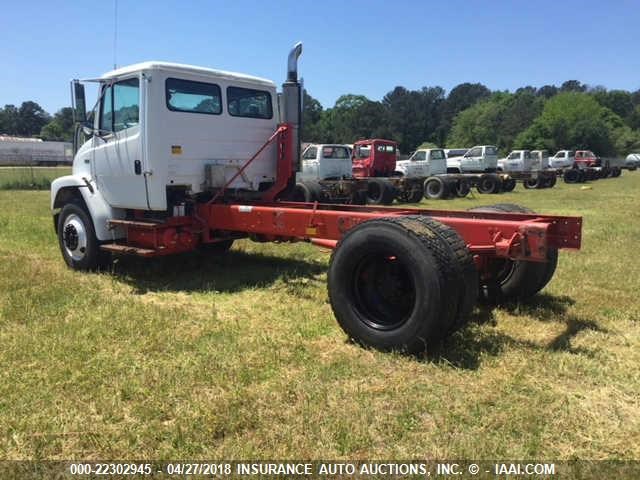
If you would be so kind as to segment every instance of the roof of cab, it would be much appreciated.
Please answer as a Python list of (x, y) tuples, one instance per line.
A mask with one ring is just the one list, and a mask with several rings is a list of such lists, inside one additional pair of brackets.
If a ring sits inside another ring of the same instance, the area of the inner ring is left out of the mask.
[(140, 71), (159, 70), (181, 73), (196, 74), (215, 77), (235, 81), (242, 81), (271, 87), (275, 87), (275, 83), (270, 80), (240, 73), (219, 70), (184, 64), (154, 61), (147, 61), (119, 68), (108, 72), (102, 75), (99, 79), (110, 79), (120, 77), (132, 73)]

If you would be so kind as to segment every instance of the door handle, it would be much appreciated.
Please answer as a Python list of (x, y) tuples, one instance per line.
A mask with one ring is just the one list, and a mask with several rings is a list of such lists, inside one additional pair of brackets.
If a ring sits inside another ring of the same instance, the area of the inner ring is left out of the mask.
[(134, 163), (134, 171), (136, 175), (140, 175), (142, 171), (141, 168), (141, 164), (140, 160), (135, 160)]

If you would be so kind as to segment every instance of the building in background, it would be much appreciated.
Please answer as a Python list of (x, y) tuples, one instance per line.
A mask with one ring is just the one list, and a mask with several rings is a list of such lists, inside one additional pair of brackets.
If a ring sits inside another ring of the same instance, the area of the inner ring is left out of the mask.
[(71, 165), (73, 156), (73, 150), (71, 142), (44, 141), (33, 138), (26, 138), (0, 135), (0, 165), (5, 166), (21, 166), (34, 165), (39, 166), (52, 165)]

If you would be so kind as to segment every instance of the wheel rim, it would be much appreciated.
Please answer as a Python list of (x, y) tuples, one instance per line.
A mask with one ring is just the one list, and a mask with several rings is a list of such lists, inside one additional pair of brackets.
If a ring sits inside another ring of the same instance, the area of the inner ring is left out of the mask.
[(65, 220), (63, 226), (63, 244), (65, 251), (69, 257), (76, 261), (82, 260), (85, 256), (88, 242), (86, 228), (80, 217), (75, 214), (70, 214)]
[(482, 180), (481, 185), (483, 191), (486, 192), (492, 191), (494, 187), (494, 183), (492, 179), (486, 178)]
[(427, 184), (427, 191), (429, 196), (433, 198), (434, 197), (436, 197), (440, 195), (441, 187), (439, 182), (435, 181), (432, 181)]
[(416, 301), (416, 292), (414, 281), (409, 269), (402, 260), (386, 252), (380, 252), (376, 254), (367, 255), (357, 264), (353, 278), (354, 306), (363, 322), (370, 327), (379, 330), (391, 330), (396, 329), (405, 323), (409, 318), (414, 309)]

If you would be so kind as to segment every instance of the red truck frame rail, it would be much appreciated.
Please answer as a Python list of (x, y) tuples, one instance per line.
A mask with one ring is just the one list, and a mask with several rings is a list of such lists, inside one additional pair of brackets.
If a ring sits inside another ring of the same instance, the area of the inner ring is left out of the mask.
[(202, 244), (216, 245), (224, 252), (235, 239), (247, 237), (260, 242), (287, 242), (304, 241), (334, 250), (328, 270), (329, 299), (338, 323), (350, 337), (361, 344), (379, 349), (417, 353), (467, 323), (477, 298), (525, 299), (533, 296), (551, 280), (556, 268), (558, 249), (580, 249), (582, 221), (580, 217), (540, 215), (518, 206), (502, 204), (465, 211), (456, 211), (290, 202), (276, 200), (292, 184), (294, 141), (289, 125), (280, 126), (260, 150), (239, 171), (238, 176), (269, 143), (278, 142), (277, 179), (258, 201), (228, 200), (224, 193), (233, 178), (207, 201), (192, 200), (187, 215), (151, 220), (141, 211), (130, 212), (133, 218), (109, 220), (111, 226), (127, 232), (123, 240), (101, 246), (102, 250), (152, 257), (190, 251)]

